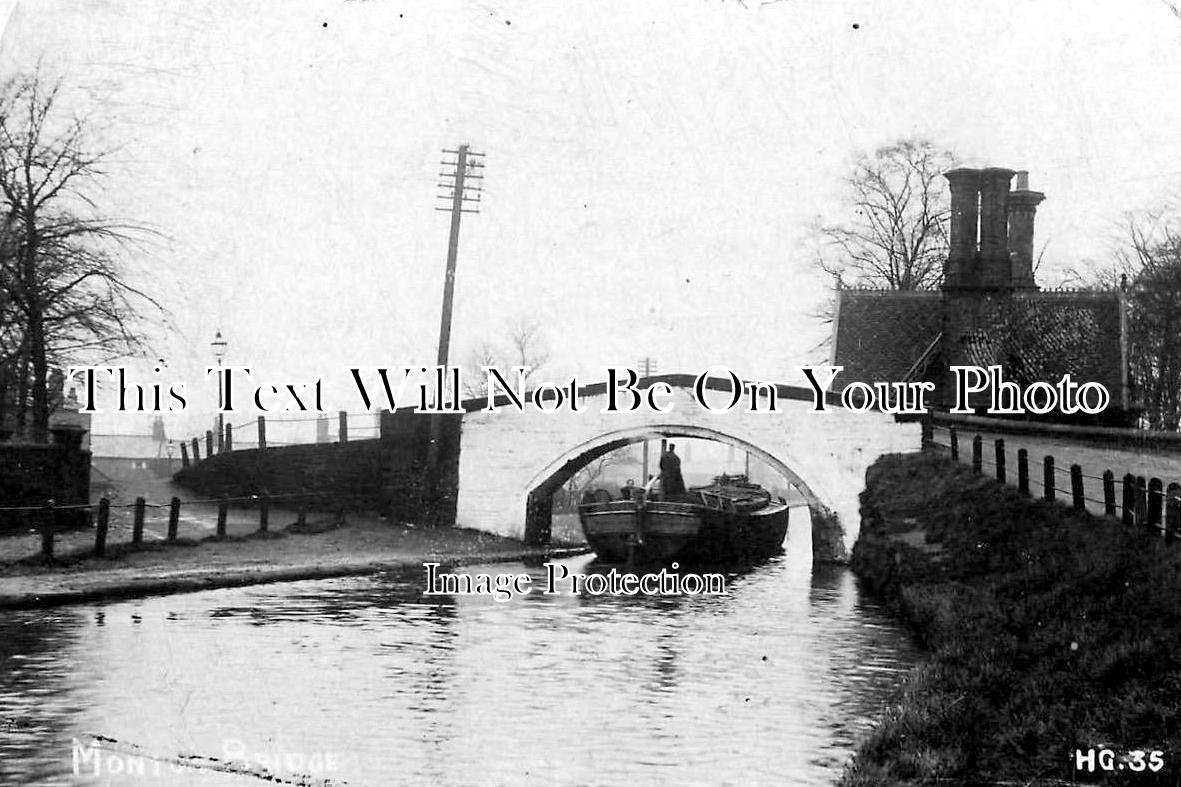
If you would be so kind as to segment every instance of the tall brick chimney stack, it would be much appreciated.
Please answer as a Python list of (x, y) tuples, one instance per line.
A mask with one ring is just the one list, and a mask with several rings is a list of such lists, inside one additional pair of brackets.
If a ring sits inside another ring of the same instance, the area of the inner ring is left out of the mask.
[[(951, 215), (948, 259), (944, 271), (944, 290), (996, 290), (1037, 289), (1033, 277), (1033, 234), (1036, 209), (1045, 195), (1028, 189), (1028, 172), (998, 167), (980, 169), (958, 168), (945, 172), (951, 195)], [(1009, 190), (1014, 174), (1017, 178), (1014, 190)]]
[(978, 208), (980, 196), (980, 171), (975, 169), (959, 168), (944, 173), (949, 183), (951, 202), (949, 253), (944, 273), (944, 287), (953, 289), (961, 287), (977, 285), (975, 260), (977, 253)]
[(1010, 183), (1015, 173), (1009, 168), (991, 167), (981, 170), (980, 215), (980, 285), (989, 288), (997, 287), (1003, 288), (1011, 285), (1011, 267), (1008, 242), (1008, 200)]
[(1037, 206), (1045, 199), (1045, 194), (1029, 190), (1028, 171), (1017, 171), (1015, 189), (1008, 194), (1008, 244), (1010, 253), (1011, 279), (1011, 286), (1018, 289), (1036, 289), (1033, 274), (1034, 223)]

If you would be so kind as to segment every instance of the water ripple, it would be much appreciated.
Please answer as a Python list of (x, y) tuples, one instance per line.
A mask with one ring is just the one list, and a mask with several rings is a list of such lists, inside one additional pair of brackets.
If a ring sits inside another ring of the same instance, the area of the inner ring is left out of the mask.
[[(915, 655), (908, 638), (860, 595), (845, 569), (809, 569), (805, 556), (789, 553), (750, 572), (729, 577), (727, 598), (524, 596), (504, 604), (480, 597), (423, 597), (420, 572), (273, 585), (9, 615), (0, 626), (0, 720), (0, 782), (7, 784), (239, 784), (245, 777), (192, 769), (170, 770), (163, 779), (128, 754), (88, 748), (100, 734), (169, 763), (188, 755), (265, 766), (282, 778), (302, 774), (354, 784), (599, 784), (663, 783), (830, 784)], [(539, 583), (543, 570), (516, 564), (466, 568), (470, 573), (531, 573)], [(572, 571), (587, 570), (587, 557), (567, 561)]]

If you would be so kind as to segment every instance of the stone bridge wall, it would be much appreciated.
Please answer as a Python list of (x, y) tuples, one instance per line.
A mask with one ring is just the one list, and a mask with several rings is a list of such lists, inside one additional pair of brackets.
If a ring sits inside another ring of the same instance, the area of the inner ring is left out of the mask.
[(350, 510), (378, 510), (384, 506), (381, 496), (383, 459), (381, 441), (374, 439), (349, 442), (279, 446), (264, 449), (243, 449), (214, 455), (178, 472), (174, 477), (177, 483), (209, 497), (240, 497), (252, 495), (307, 495), (307, 505), (314, 508), (321, 502), (326, 509), (341, 505)]
[(342, 505), (347, 509), (381, 511), (400, 521), (446, 523), (454, 522), (456, 475), (459, 449), (460, 417), (446, 417), (443, 433), (440, 476), (436, 484), (426, 477), (426, 450), (429, 439), (429, 419), (410, 412), (383, 414), (381, 438), (340, 443), (324, 443), (237, 450), (213, 455), (175, 474), (176, 482), (203, 495), (237, 497), (259, 494), (284, 495), (307, 495), (308, 506), (315, 507), (318, 501), (326, 508)]
[(583, 413), (562, 411), (548, 415), (501, 408), (494, 412), (468, 412), (463, 421), (456, 524), (514, 537), (526, 537), (526, 514), (532, 492), (548, 493), (588, 460), (617, 446), (657, 436), (701, 437), (740, 446), (782, 472), (809, 499), (817, 525), (831, 532), (819, 532), (827, 558), (845, 559), (857, 536), (859, 498), (868, 466), (884, 453), (918, 451), (921, 443), (920, 423), (896, 423), (893, 417), (876, 413), (857, 414), (837, 407), (823, 413), (810, 412), (810, 401), (780, 401), (780, 412), (751, 414), (739, 412), (710, 413), (699, 406), (686, 388), (674, 388), (671, 413), (663, 414), (644, 409), (631, 413), (601, 413), (605, 396), (585, 396)]
[(333, 492), (344, 495), (351, 507), (379, 509), (401, 520), (456, 525), (528, 540), (547, 541), (550, 495), (589, 461), (626, 444), (664, 437), (698, 437), (738, 446), (777, 470), (806, 496), (812, 512), (814, 549), (818, 559), (845, 559), (859, 531), (858, 502), (868, 466), (883, 454), (916, 451), (921, 447), (920, 423), (900, 423), (881, 413), (855, 413), (834, 405), (824, 413), (811, 413), (811, 395), (782, 385), (778, 413), (708, 412), (695, 400), (682, 375), (645, 380), (674, 384), (670, 411), (661, 414), (645, 407), (632, 412), (600, 412), (607, 402), (602, 385), (582, 389), (581, 411), (540, 412), (531, 402), (523, 412), (502, 401), (495, 412), (483, 411), (481, 402), (466, 402), (467, 413), (445, 416), (438, 475), (430, 479), (425, 470), (431, 418), (407, 410), (383, 415), (381, 440), (236, 451), (212, 457), (178, 474), (178, 481), (210, 494)]

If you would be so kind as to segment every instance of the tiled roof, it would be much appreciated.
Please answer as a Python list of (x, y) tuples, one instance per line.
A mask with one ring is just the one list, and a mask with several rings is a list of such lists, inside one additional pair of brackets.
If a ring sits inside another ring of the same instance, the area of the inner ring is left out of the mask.
[(1114, 292), (1037, 291), (1008, 294), (949, 297), (948, 307), (962, 311), (946, 325), (950, 331), (959, 327), (962, 333), (942, 336), (944, 301), (942, 293), (853, 290), (840, 290), (836, 327), (834, 362), (846, 368), (839, 381), (901, 381), (921, 378), (935, 360), (948, 365), (1004, 365), (1007, 377), (1024, 385), (1037, 381), (1055, 382), (1068, 372), (1077, 382), (1096, 381), (1107, 387), (1116, 403), (1122, 386), (1119, 294)]
[(835, 364), (846, 367), (838, 382), (846, 384), (855, 381), (902, 381), (937, 338), (942, 328), (942, 294), (934, 291), (890, 291), (845, 289), (838, 291), (838, 305), (834, 354)]
[(1118, 294), (1113, 292), (1049, 292), (1022, 293), (1011, 298), (990, 301), (976, 314), (976, 329), (961, 336), (959, 348), (944, 348), (952, 357), (949, 362), (982, 366), (1002, 364), (1010, 378), (1024, 385), (1037, 381), (1055, 382), (1068, 373), (1078, 382), (1094, 381), (1103, 384), (1116, 397), (1121, 387), (1120, 311)]

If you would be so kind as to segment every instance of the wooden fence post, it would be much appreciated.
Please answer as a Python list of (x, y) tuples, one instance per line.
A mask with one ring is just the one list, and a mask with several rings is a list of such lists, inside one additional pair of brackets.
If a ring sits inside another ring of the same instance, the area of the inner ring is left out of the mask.
[(187, 445), (182, 440), (179, 445), (181, 454), (182, 464), (182, 468), (186, 468), (189, 467), (190, 463)]
[(98, 557), (104, 556), (109, 524), (109, 515), (110, 501), (106, 496), (99, 500), (98, 516), (96, 525), (94, 554)]
[(50, 498), (42, 512), (40, 525), (41, 545), (41, 555), (47, 562), (52, 561), (54, 556), (54, 542), (56, 534), (56, 508), (54, 500)]
[(227, 525), (228, 503), (224, 495), (219, 502), (217, 514), (216, 537), (219, 539), (225, 539), (227, 532)]
[(999, 438), (994, 442), (995, 450), (995, 455), (996, 477), (997, 481), (1003, 484), (1006, 483), (1006, 468), (1005, 445), (1003, 439)]
[(1085, 503), (1084, 480), (1081, 466), (1077, 464), (1072, 464), (1070, 470), (1072, 501), (1072, 505), (1075, 510), (1081, 511), (1085, 510)]
[(1117, 513), (1114, 474), (1109, 468), (1103, 474), (1104, 512), (1106, 516), (1115, 517)]
[(934, 443), (934, 437), (933, 433), (934, 427), (932, 416), (928, 413), (921, 418), (921, 441), (920, 446), (922, 451), (926, 452), (932, 450)]
[(1137, 525), (1142, 526), (1146, 523), (1147, 517), (1147, 483), (1145, 477), (1137, 475), (1135, 485), (1136, 494), (1135, 505), (1135, 521)]
[(1052, 502), (1055, 500), (1055, 488), (1054, 459), (1052, 455), (1048, 455), (1044, 458), (1043, 467), (1043, 472), (1044, 500)]
[(953, 461), (958, 461), (959, 457), (958, 440), (958, 433), (955, 426), (949, 426), (950, 450), (950, 456)]
[(233, 450), (233, 426), (229, 423), (225, 423), (224, 446), (224, 451), (228, 452)]
[(269, 525), (269, 502), (265, 499), (260, 503), (259, 514), (259, 532), (267, 532)]
[(212, 430), (206, 430), (206, 453), (207, 457), (212, 457), (214, 454), (214, 439)]
[(1143, 527), (1148, 521), (1148, 480), (1141, 475), (1136, 475), (1136, 526)]
[(1166, 489), (1165, 504), (1165, 535), (1167, 540), (1171, 542), (1177, 539), (1181, 530), (1181, 485), (1176, 482), (1171, 482)]
[(137, 545), (142, 543), (146, 501), (142, 496), (136, 498), (134, 505), (134, 515), (133, 522), (132, 543)]
[(348, 443), (348, 416), (347, 412), (342, 410), (343, 411), (339, 411), (339, 427), (338, 431), (339, 435), (339, 443)]
[(167, 536), (167, 540), (171, 542), (176, 541), (178, 534), (179, 517), (181, 502), (178, 497), (173, 496), (170, 502), (170, 506)]
[(975, 473), (982, 473), (982, 436), (978, 434), (973, 437), (972, 446), (972, 467)]
[(1029, 477), (1028, 450), (1024, 448), (1020, 448), (1017, 453), (1018, 469), (1018, 488), (1021, 493), (1027, 496), (1030, 494)]
[(1135, 524), (1135, 478), (1129, 472), (1123, 476), (1122, 487), (1122, 518), (1123, 524), (1130, 527)]
[(260, 451), (266, 451), (266, 425), (265, 416), (259, 415), (257, 419), (258, 441), (258, 447)]
[(198, 463), (201, 458), (200, 450), (200, 446), (198, 438), (193, 437), (192, 440), (193, 462)]
[(1160, 479), (1154, 477), (1149, 481), (1148, 488), (1147, 511), (1147, 527), (1151, 530), (1160, 530), (1163, 522), (1162, 516), (1163, 502), (1163, 484)]

